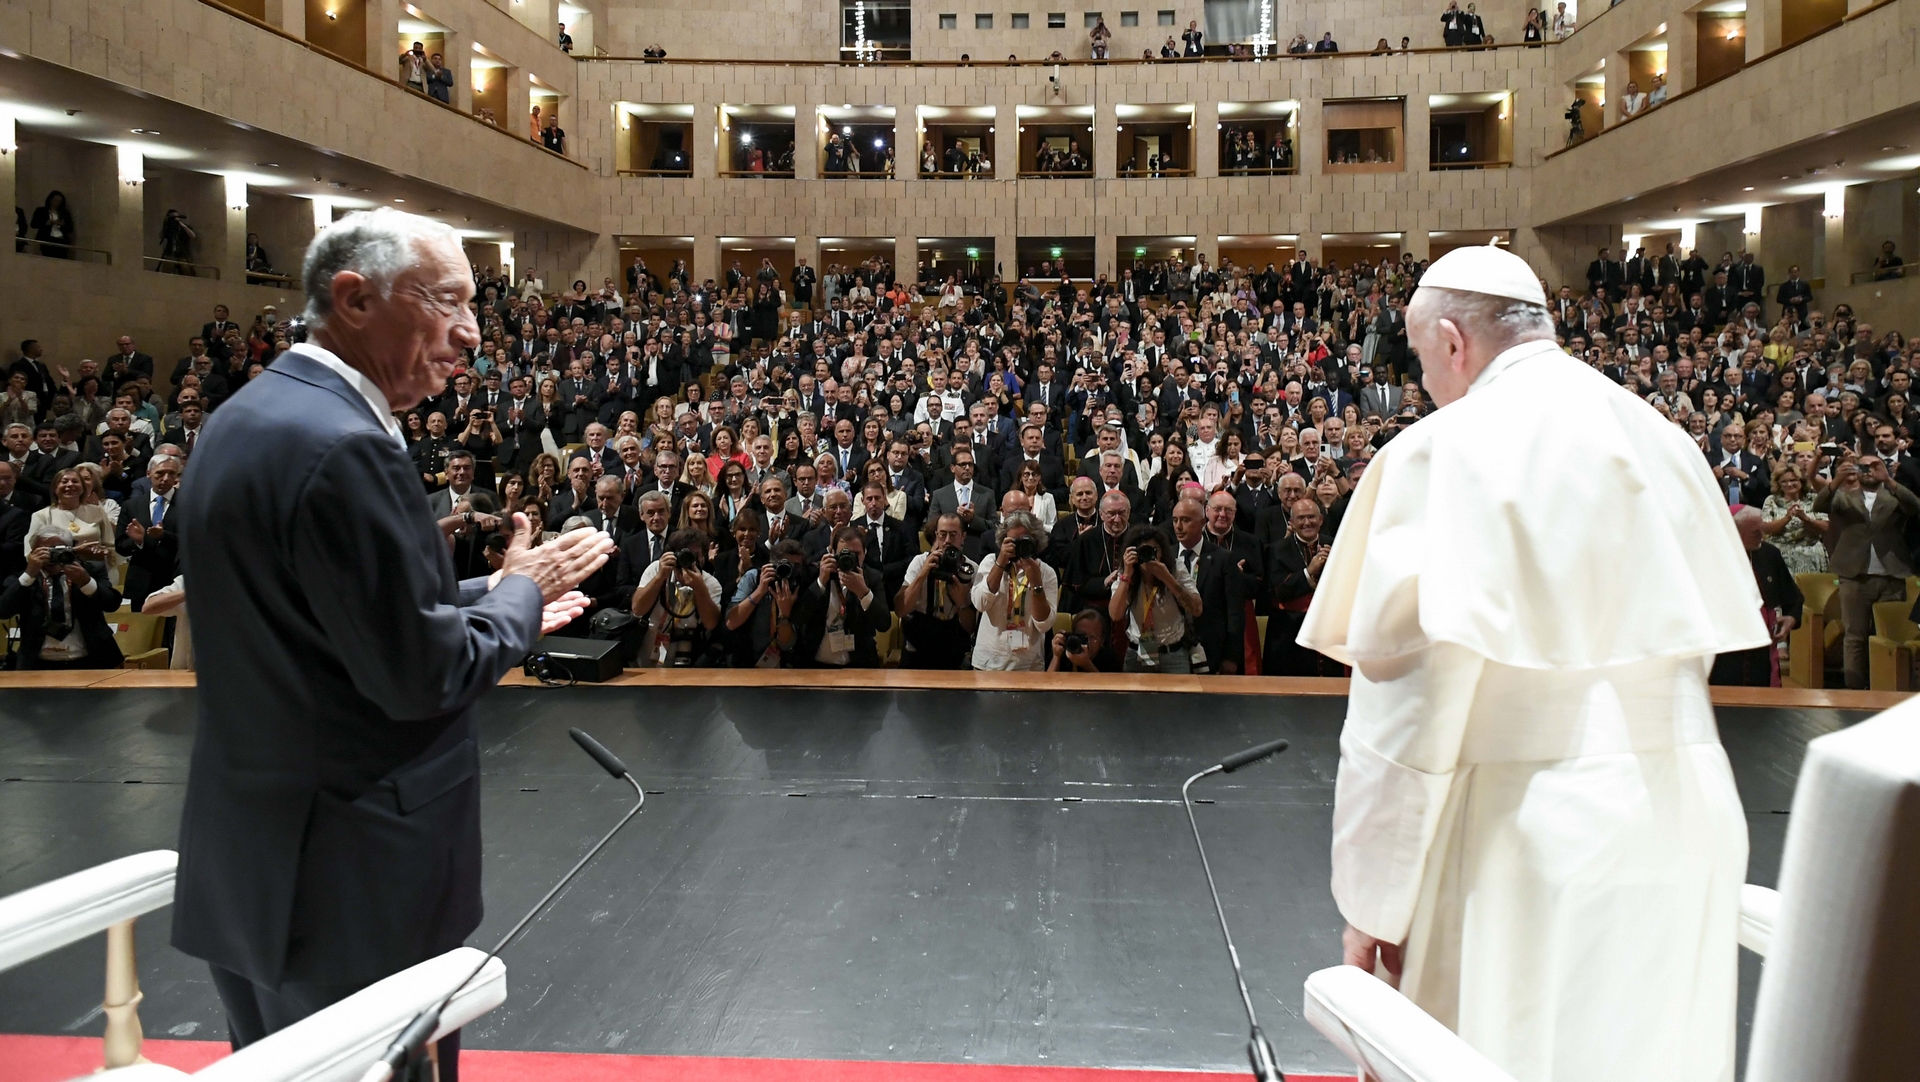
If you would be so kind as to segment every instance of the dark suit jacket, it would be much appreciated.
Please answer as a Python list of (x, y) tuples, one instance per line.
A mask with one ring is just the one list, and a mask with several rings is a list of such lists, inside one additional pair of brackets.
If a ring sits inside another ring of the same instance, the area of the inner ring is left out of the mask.
[(1195, 636), (1204, 650), (1213, 672), (1221, 673), (1223, 662), (1230, 662), (1238, 668), (1244, 665), (1245, 594), (1244, 589), (1246, 580), (1235, 567), (1236, 553), (1204, 539), (1194, 575), (1195, 586), (1202, 599), (1202, 610), (1194, 625)]
[(31, 513), (16, 503), (0, 503), (0, 582), (4, 582), (24, 572), (26, 565), (24, 550), (27, 532), (30, 526)]
[[(997, 520), (998, 494), (989, 486), (976, 479), (971, 495), (974, 514), (970, 522), (965, 523), (965, 536), (962, 547), (965, 555), (976, 562), (985, 555), (980, 550), (980, 538), (993, 529)], [(929, 501), (928, 520), (932, 521), (943, 515), (956, 513), (958, 504), (955, 487), (950, 483), (932, 492)]]
[[(881, 571), (870, 565), (863, 567), (863, 576), (873, 596), (871, 604), (864, 609), (856, 603), (844, 603), (845, 630), (855, 638), (848, 666), (854, 668), (878, 668), (882, 661), (878, 654), (876, 642), (877, 633), (890, 627), (890, 609)], [(828, 604), (828, 589), (821, 586), (814, 568), (796, 601), (792, 615), (796, 636), (795, 647), (786, 656), (800, 667), (811, 667), (819, 664), (813, 660), (824, 639)], [(842, 602), (852, 602), (852, 598), (844, 598)]]
[(140, 610), (149, 594), (172, 583), (179, 573), (182, 533), (178, 518), (180, 489), (176, 487), (167, 502), (161, 538), (147, 536), (138, 543), (128, 536), (128, 526), (136, 521), (146, 529), (152, 529), (152, 498), (150, 485), (143, 485), (139, 499), (130, 497), (122, 506), (116, 549), (129, 563), (124, 591), (125, 599), (136, 612)]
[[(86, 561), (84, 565), (97, 587), (90, 597), (73, 588), (68, 591), (72, 622), (80, 631), (86, 648), (89, 667), (110, 669), (119, 668), (123, 658), (105, 616), (121, 607), (121, 595), (111, 587), (106, 566)], [(18, 617), (20, 631), (19, 651), (22, 668), (36, 668), (46, 639), (47, 599), (42, 579), (37, 579), (30, 585), (22, 585), (17, 571), (7, 577), (4, 592), (0, 592), (0, 619)], [(16, 551), (25, 551), (17, 543)]]
[(202, 675), (195, 746), (184, 803), (172, 941), (182, 951), (271, 987), (292, 979), (357, 987), (458, 946), (481, 918), (477, 731), (472, 704), (525, 656), (540, 633), (542, 597), (533, 580), (515, 574), (488, 592), (485, 579), (456, 580), (448, 545), (425, 507), (415, 466), (360, 395), (329, 368), (290, 351), (211, 418), (193, 460), (195, 497), (182, 503), (186, 571), (193, 576), (196, 662)]
[[(1770, 491), (1770, 479), (1768, 466), (1764, 460), (1748, 451), (1741, 451), (1738, 457), (1739, 469), (1748, 475), (1746, 480), (1739, 484), (1739, 503), (1759, 507), (1764, 503)], [(1706, 451), (1706, 458), (1710, 469), (1721, 467), (1724, 455), (1718, 451)], [(1729, 491), (1728, 481), (1716, 477), (1715, 484), (1719, 491), (1725, 494)]]
[(863, 515), (854, 519), (852, 524), (862, 527), (867, 536), (867, 564), (881, 570), (889, 597), (896, 593), (904, 583), (905, 572), (913, 556), (919, 552), (919, 544), (911, 537), (910, 528), (897, 520), (889, 519), (884, 522), (882, 530), (883, 541), (877, 546), (873, 541), (874, 530), (867, 528), (867, 520)]

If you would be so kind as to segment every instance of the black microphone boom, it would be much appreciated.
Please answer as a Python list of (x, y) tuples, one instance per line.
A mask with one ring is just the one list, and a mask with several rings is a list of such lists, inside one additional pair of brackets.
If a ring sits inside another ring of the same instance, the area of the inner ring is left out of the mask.
[(1231, 772), (1287, 749), (1288, 740), (1276, 740), (1238, 752), (1188, 779), (1183, 785), (1181, 793), (1238, 987), (1250, 1024), (1248, 1055), (1254, 1078), (1262, 1082), (1285, 1082), (1271, 1046), (1259, 1025), (1218, 894), (1195, 815), (1190, 790), (1194, 783), (1210, 775)]
[(424, 1010), (403, 1028), (378, 1061), (371, 1065), (362, 1076), (360, 1082), (389, 1082), (403, 1065), (417, 1061), (429, 1040), (439, 1027), (442, 1014), (449, 1003), (514, 939), (644, 806), (645, 792), (622, 762), (592, 736), (577, 728), (569, 729), (569, 736), (614, 778), (627, 781), (635, 790), (638, 800), (631, 810), (579, 860), (501, 939), (465, 979), (437, 1003)]

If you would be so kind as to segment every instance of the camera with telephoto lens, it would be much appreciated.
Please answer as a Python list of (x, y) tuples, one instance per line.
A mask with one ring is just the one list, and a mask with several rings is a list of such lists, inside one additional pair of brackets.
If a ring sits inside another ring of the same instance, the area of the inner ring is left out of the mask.
[(1013, 556), (1016, 561), (1035, 558), (1039, 551), (1037, 542), (1033, 537), (1023, 536), (1013, 540)]
[(1153, 542), (1148, 541), (1140, 543), (1136, 547), (1137, 560), (1142, 565), (1158, 561), (1160, 557), (1158, 546)]
[(965, 569), (965, 559), (961, 549), (949, 547), (942, 550), (933, 557), (932, 577), (937, 580), (946, 581), (954, 580), (961, 577)]
[(60, 567), (70, 566), (80, 562), (80, 557), (75, 548), (68, 546), (56, 546), (49, 549), (47, 562), (49, 566)]
[(692, 550), (680, 549), (674, 552), (677, 568), (682, 571), (697, 568), (696, 555)]
[(1064, 634), (1062, 644), (1063, 652), (1070, 655), (1084, 653), (1089, 645), (1089, 639), (1085, 634), (1074, 632), (1068, 632)]
[(838, 550), (833, 554), (838, 570), (842, 573), (857, 573), (859, 569), (859, 557), (853, 550)]
[(795, 575), (794, 565), (785, 561), (780, 561), (773, 564), (774, 580), (779, 583), (791, 583)]

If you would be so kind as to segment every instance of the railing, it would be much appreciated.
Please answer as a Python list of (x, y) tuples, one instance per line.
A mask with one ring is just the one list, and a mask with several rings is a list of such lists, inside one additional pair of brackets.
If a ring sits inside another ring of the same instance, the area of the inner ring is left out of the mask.
[(1872, 281), (1892, 281), (1904, 279), (1909, 269), (1906, 265), (1885, 268), (1877, 268), (1852, 272), (1849, 276), (1849, 284), (1854, 285)]
[(692, 169), (689, 167), (677, 169), (624, 169), (616, 170), (616, 175), (624, 177), (692, 177)]
[(824, 180), (843, 179), (872, 180), (888, 180), (895, 179), (895, 172), (883, 170), (875, 171), (828, 171), (823, 168), (819, 178)]
[(791, 169), (784, 170), (720, 170), (717, 175), (722, 178), (758, 178), (791, 179), (795, 178), (795, 172)]
[(16, 238), (16, 253), (39, 255), (48, 258), (71, 259), (112, 264), (112, 254), (108, 250), (84, 247), (57, 242), (35, 240), (27, 238)]
[(246, 274), (247, 283), (257, 285), (277, 285), (289, 288), (295, 287), (299, 282), (294, 276), (268, 271), (260, 271), (248, 270)]
[(995, 173), (990, 169), (978, 171), (967, 170), (957, 171), (940, 170), (933, 172), (922, 171), (918, 175), (921, 180), (984, 180), (993, 179)]
[[(578, 62), (621, 62), (702, 65), (797, 67), (883, 66), (957, 68), (1044, 67), (1071, 67), (1105, 65), (1155, 65), (1257, 62), (1264, 61), (1323, 61), (1331, 59), (1367, 60), (1373, 56), (1362, 52), (1274, 54), (1263, 57), (1243, 57), (1215, 56), (1167, 58), (1113, 58), (1105, 60), (1037, 57), (1029, 59), (919, 60), (882, 58), (878, 60), (825, 60), (710, 57), (687, 58), (650, 58), (639, 56), (574, 56)], [(1482, 51), (1532, 49), (1549, 43), (1502, 42), (1498, 44), (1463, 47), (1425, 47), (1393, 51), (1393, 56), (1444, 54), (1457, 52), (1464, 48)], [(202, 0), (213, 4), (218, 0)]]
[(1093, 177), (1093, 173), (1091, 169), (1069, 171), (1065, 170), (1052, 170), (1044, 171), (1022, 168), (1017, 175), (1021, 179), (1089, 179)]
[(1286, 176), (1298, 175), (1298, 165), (1288, 166), (1225, 168), (1220, 170), (1220, 176), (1225, 177)]
[(1479, 161), (1442, 162), (1429, 162), (1429, 172), (1490, 169), (1511, 168), (1514, 163), (1510, 160), (1481, 160)]
[(1191, 177), (1197, 175), (1192, 168), (1166, 168), (1154, 169), (1146, 167), (1137, 167), (1130, 171), (1123, 168), (1116, 173), (1117, 179), (1159, 179)]
[(144, 268), (157, 272), (196, 277), (208, 277), (218, 280), (222, 275), (218, 266), (153, 256), (143, 256), (142, 260)]

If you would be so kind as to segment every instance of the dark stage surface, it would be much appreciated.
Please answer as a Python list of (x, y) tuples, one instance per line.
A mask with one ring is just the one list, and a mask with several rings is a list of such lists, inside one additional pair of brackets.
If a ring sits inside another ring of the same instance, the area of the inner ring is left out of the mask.
[[(472, 1047), (563, 1051), (1243, 1070), (1244, 1024), (1178, 798), (1179, 782), (1227, 752), (1280, 736), (1294, 743), (1281, 758), (1196, 788), (1218, 802), (1199, 809), (1254, 996), (1285, 1068), (1334, 1073), (1351, 1071), (1298, 1017), (1304, 976), (1338, 960), (1341, 922), (1328, 894), (1328, 838), (1342, 699), (1336, 697), (691, 688), (502, 689), (483, 708), (487, 922), (474, 942), (494, 940), (631, 804), (630, 788), (608, 778), (565, 737), (568, 725), (585, 726), (625, 759), (650, 792), (647, 809), (506, 953), (511, 999), (468, 1031)], [(174, 845), (193, 724), (192, 690), (5, 690), (0, 703), (0, 895), (128, 853)], [(1793, 786), (1806, 740), (1868, 716), (1827, 709), (1720, 708), (1719, 715), (1751, 826), (1750, 882), (1773, 884)], [(98, 1035), (102, 936), (0, 975), (0, 1033)], [(224, 1038), (224, 1022), (203, 966), (166, 947), (167, 910), (141, 920), (142, 1017), (149, 1037)], [(1757, 965), (1743, 956), (1743, 1041)]]

